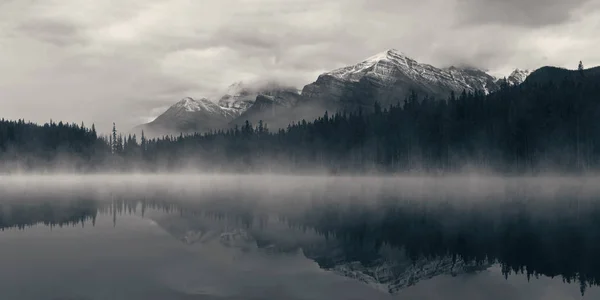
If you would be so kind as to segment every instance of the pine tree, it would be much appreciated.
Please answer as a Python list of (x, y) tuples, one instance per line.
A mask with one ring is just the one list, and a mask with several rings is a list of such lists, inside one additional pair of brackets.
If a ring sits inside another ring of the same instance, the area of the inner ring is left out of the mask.
[(113, 154), (117, 153), (118, 151), (117, 140), (118, 142), (117, 135), (116, 125), (114, 122), (113, 124), (111, 144), (111, 149)]
[(146, 145), (147, 143), (145, 135), (143, 130), (142, 129), (141, 136), (141, 150), (144, 151), (146, 150)]
[(124, 144), (124, 140), (122, 134), (119, 134), (118, 138), (117, 147), (117, 153), (119, 153), (119, 154), (123, 152)]
[(259, 120), (258, 124), (258, 128), (257, 126), (256, 130), (259, 135), (259, 136), (263, 136), (262, 135), (264, 131), (263, 122), (262, 120)]

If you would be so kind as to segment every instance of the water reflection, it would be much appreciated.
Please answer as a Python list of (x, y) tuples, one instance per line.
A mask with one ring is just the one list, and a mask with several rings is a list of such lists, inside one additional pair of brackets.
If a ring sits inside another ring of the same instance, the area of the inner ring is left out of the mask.
[[(158, 280), (174, 294), (154, 290), (152, 295), (143, 293), (147, 286), (139, 287), (139, 297), (152, 297), (162, 293), (173, 299), (189, 299), (201, 299), (247, 297), (254, 292), (257, 298), (290, 296), (276, 289), (260, 290), (261, 283), (244, 284), (241, 276), (260, 277), (256, 266), (281, 264), (291, 272), (310, 269), (307, 278), (317, 273), (300, 259), (308, 258), (330, 274), (358, 283), (374, 291), (384, 291), (377, 298), (387, 294), (418, 298), (432, 291), (423, 289), (430, 282), (443, 286), (451, 278), (474, 278), (473, 282), (501, 274), (506, 282), (532, 281), (527, 287), (556, 278), (564, 282), (564, 287), (590, 298), (598, 295), (596, 288), (600, 275), (600, 260), (596, 254), (600, 248), (600, 208), (596, 194), (581, 186), (565, 185), (549, 193), (540, 189), (540, 185), (510, 183), (497, 190), (489, 189), (472, 193), (451, 193), (447, 186), (430, 186), (418, 192), (399, 189), (398, 185), (347, 185), (337, 182), (309, 188), (290, 187), (265, 194), (263, 190), (240, 187), (202, 189), (202, 194), (194, 189), (170, 189), (148, 186), (138, 189), (123, 185), (99, 188), (51, 189), (39, 196), (39, 190), (28, 192), (14, 188), (0, 204), (0, 228), (11, 235), (0, 235), (0, 244), (44, 227), (96, 227), (97, 219), (107, 219), (115, 231), (124, 231), (123, 239), (131, 238), (132, 245), (138, 242), (132, 236), (132, 221), (148, 220), (178, 242), (177, 250), (168, 247), (168, 242), (152, 242), (153, 247), (162, 249), (159, 265), (148, 264), (142, 248), (121, 253), (125, 258), (140, 261), (140, 269), (151, 267), (160, 270), (161, 278), (137, 278), (141, 281)], [(295, 278), (288, 288), (297, 290), (298, 299), (315, 299), (326, 289), (309, 291), (298, 287), (300, 278)], [(373, 297), (367, 289), (342, 296), (330, 290), (332, 297), (342, 299)], [(550, 298), (547, 294), (527, 294), (525, 284), (511, 296), (526, 295), (530, 298)], [(98, 237), (91, 229), (82, 229), (81, 242)], [(166, 261), (173, 260), (175, 253), (188, 259), (165, 266)], [(231, 275), (222, 271), (224, 265), (236, 265)], [(29, 262), (34, 255), (26, 251), (19, 259)], [(474, 291), (479, 288), (474, 284), (461, 289)], [(107, 251), (104, 247), (88, 250), (94, 253)], [(211, 259), (201, 262), (196, 258), (200, 254)], [(251, 259), (236, 253), (254, 253)], [(574, 297), (571, 291), (558, 298)], [(452, 292), (439, 297), (452, 298)], [(199, 274), (199, 266), (208, 271)], [(40, 243), (42, 252), (48, 244)], [(498, 299), (508, 296), (499, 292)], [(278, 273), (270, 270), (267, 277)]]

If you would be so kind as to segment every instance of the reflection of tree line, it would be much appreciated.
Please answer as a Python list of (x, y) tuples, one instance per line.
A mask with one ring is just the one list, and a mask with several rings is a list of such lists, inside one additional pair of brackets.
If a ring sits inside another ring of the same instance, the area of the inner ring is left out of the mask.
[(94, 226), (97, 215), (97, 204), (93, 201), (80, 200), (75, 202), (59, 203), (49, 201), (39, 204), (14, 203), (0, 204), (0, 230), (15, 228), (23, 229), (35, 226), (41, 224), (52, 227), (74, 226), (79, 224), (83, 225), (90, 220)]
[[(382, 247), (401, 249), (413, 260), (446, 257), (482, 265), (499, 262), (506, 277), (516, 272), (532, 276), (561, 276), (567, 282), (580, 282), (582, 294), (588, 286), (600, 284), (600, 221), (600, 208), (591, 201), (564, 199), (557, 201), (548, 201), (542, 205), (537, 201), (530, 199), (526, 202), (496, 200), (478, 204), (452, 205), (447, 202), (426, 204), (414, 202), (384, 202), (367, 206), (358, 203), (314, 202), (301, 211), (296, 206), (291, 210), (279, 212), (279, 221), (286, 222), (290, 228), (315, 231), (327, 239), (337, 241), (345, 259), (371, 264), (380, 258), (377, 254)], [(19, 204), (0, 205), (0, 229), (17, 228), (22, 229), (39, 224), (50, 226), (72, 226), (90, 221), (94, 224), (98, 213), (112, 215), (115, 223), (118, 215), (139, 213), (143, 216), (148, 209), (231, 221), (244, 227), (258, 229), (266, 225), (269, 218), (266, 208), (262, 208), (251, 201), (240, 204), (233, 198), (224, 197), (214, 201), (191, 202), (148, 197), (146, 199), (130, 201), (125, 198), (117, 198), (110, 202), (91, 200), (81, 200), (70, 202), (45, 202), (37, 205)]]
[(366, 253), (370, 256), (384, 245), (398, 249), (404, 249), (413, 261), (422, 258), (437, 258), (450, 255), (455, 259), (481, 264), (499, 263), (505, 276), (521, 273), (529, 277), (543, 275), (551, 277), (560, 276), (567, 282), (580, 282), (582, 294), (589, 285), (599, 285), (600, 275), (600, 208), (589, 201), (567, 200), (543, 204), (539, 202), (504, 202), (500, 198), (498, 204), (470, 205), (468, 209), (458, 209), (450, 204), (420, 205), (413, 203), (408, 205), (384, 204), (368, 208), (363, 205), (316, 204), (310, 209), (290, 219), (290, 223), (306, 228), (312, 228), (324, 236), (344, 241), (349, 256), (356, 256), (356, 249), (363, 251), (365, 247), (371, 246), (375, 251)]
[(89, 221), (94, 227), (98, 214), (112, 216), (115, 224), (118, 215), (139, 213), (144, 217), (146, 210), (156, 210), (168, 213), (190, 214), (238, 223), (244, 227), (261, 226), (266, 224), (266, 215), (248, 210), (249, 206), (238, 205), (228, 206), (223, 206), (216, 202), (193, 203), (186, 201), (166, 201), (161, 197), (147, 197), (142, 200), (129, 200), (123, 197), (116, 198), (111, 201), (103, 201), (89, 197), (84, 199), (72, 200), (50, 199), (40, 202), (29, 202), (21, 203), (17, 201), (0, 204), (0, 230), (13, 229), (26, 229), (38, 225), (57, 227), (84, 225)]

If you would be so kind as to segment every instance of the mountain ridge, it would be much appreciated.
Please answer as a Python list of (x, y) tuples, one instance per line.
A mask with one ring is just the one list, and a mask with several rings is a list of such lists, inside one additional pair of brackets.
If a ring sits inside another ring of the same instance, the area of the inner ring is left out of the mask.
[(464, 90), (468, 92), (481, 91), (488, 93), (498, 90), (500, 86), (497, 79), (483, 71), (475, 68), (462, 68), (456, 67), (438, 68), (428, 64), (420, 63), (397, 50), (391, 49), (370, 57), (354, 65), (337, 69), (320, 75), (316, 81), (305, 86), (302, 93), (303, 97), (308, 100), (329, 102), (330, 106), (345, 109), (356, 109), (360, 107), (370, 109), (375, 101), (385, 106), (399, 102), (411, 91), (437, 98), (445, 98), (452, 92), (459, 93)]
[[(199, 132), (222, 129), (243, 124), (246, 120), (255, 123), (261, 120), (276, 127), (281, 127), (296, 121), (318, 117), (326, 110), (354, 110), (359, 108), (370, 110), (376, 101), (385, 106), (403, 101), (410, 91), (429, 95), (439, 99), (447, 97), (452, 92), (459, 93), (465, 90), (469, 92), (482, 91), (487, 94), (499, 89), (504, 79), (499, 79), (478, 68), (452, 66), (445, 68), (438, 68), (428, 64), (418, 62), (397, 49), (390, 49), (371, 56), (355, 64), (335, 69), (319, 75), (315, 81), (304, 86), (301, 90), (271, 82), (264, 83), (260, 86), (250, 86), (240, 82), (235, 82), (228, 87), (224, 95), (214, 101), (204, 98), (197, 100), (187, 97), (175, 104), (153, 121), (136, 127), (135, 130), (145, 129), (163, 134), (173, 134)], [(527, 70), (516, 69), (505, 79), (510, 86), (520, 84), (532, 73)], [(192, 109), (181, 114), (178, 104)]]

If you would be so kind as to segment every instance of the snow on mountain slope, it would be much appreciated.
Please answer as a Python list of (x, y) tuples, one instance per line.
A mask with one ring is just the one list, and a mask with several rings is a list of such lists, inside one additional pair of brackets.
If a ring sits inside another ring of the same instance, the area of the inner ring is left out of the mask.
[(426, 64), (420, 63), (395, 49), (391, 49), (368, 58), (358, 64), (337, 69), (320, 75), (315, 82), (303, 87), (302, 96), (309, 102), (314, 101), (327, 103), (333, 109), (355, 109), (359, 107), (370, 109), (375, 101), (385, 106), (402, 102), (411, 91), (437, 98), (447, 98), (452, 92), (459, 93), (463, 91), (482, 91), (489, 94), (499, 88), (494, 77), (483, 71), (471, 68), (463, 68), (453, 67), (442, 69)]
[(230, 109), (224, 108), (205, 98), (197, 100), (187, 97), (172, 105), (165, 113), (164, 113), (152, 122), (173, 121), (177, 120), (178, 122), (187, 121), (192, 121), (200, 116), (207, 116), (209, 115), (214, 118), (231, 119), (238, 115), (238, 111), (234, 109)]
[(464, 89), (472, 91), (477, 90), (494, 90), (493, 77), (480, 70), (469, 68), (462, 68), (452, 67), (444, 69), (440, 69), (430, 65), (420, 63), (394, 48), (370, 57), (364, 61), (352, 66), (342, 68), (323, 74), (332, 76), (345, 81), (359, 82), (365, 76), (375, 77), (384, 82), (393, 83), (397, 81), (398, 72), (415, 81), (437, 84), (451, 88), (456, 91)]
[(267, 82), (262, 84), (258, 84), (254, 86), (249, 86), (242, 82), (236, 82), (228, 87), (226, 94), (219, 99), (218, 105), (225, 108), (232, 108), (240, 110), (240, 114), (247, 110), (256, 102), (257, 96), (261, 95), (272, 96), (286, 103), (288, 98), (285, 94), (295, 94), (299, 95), (298, 89), (278, 84), (274, 82)]
[(486, 95), (498, 89), (499, 87), (496, 82), (496, 78), (492, 76), (481, 70), (473, 68), (463, 68), (451, 67), (443, 70), (449, 72), (453, 79), (457, 80), (462, 83), (463, 82), (469, 87), (466, 91), (472, 91), (476, 90), (483, 91)]
[(206, 112), (214, 114), (220, 114), (227, 117), (235, 115), (236, 111), (230, 109), (226, 109), (205, 98), (197, 100), (193, 99), (189, 97), (186, 97), (173, 105), (166, 113), (170, 111), (175, 114), (199, 112)]
[[(283, 86), (271, 82), (255, 86), (248, 86), (240, 81), (231, 85), (224, 96), (216, 103), (206, 98), (196, 99), (188, 97), (184, 98), (170, 107), (153, 121), (139, 126), (134, 129), (134, 133), (140, 133), (143, 129), (148, 136), (176, 135), (180, 133), (188, 134), (196, 132), (201, 133), (211, 130), (227, 128), (234, 120), (238, 120), (243, 115), (242, 123), (247, 119), (254, 123), (258, 122), (258, 118), (274, 117), (275, 113), (294, 106), (300, 97), (297, 89)], [(257, 99), (270, 100), (257, 103)]]
[(508, 83), (512, 85), (518, 85), (524, 82), (527, 77), (532, 73), (530, 70), (526, 70), (516, 69), (511, 73), (507, 79)]
[(288, 88), (282, 88), (279, 90), (266, 92), (257, 96), (254, 103), (238, 117), (231, 121), (231, 125), (243, 125), (247, 119), (251, 124), (256, 124), (261, 120), (273, 128), (277, 128), (287, 126), (290, 122), (294, 120), (289, 114), (293, 107), (300, 101), (301, 97), (296, 89)]
[[(432, 84), (451, 89), (456, 92), (461, 92), (463, 89), (467, 91), (482, 91), (488, 94), (500, 88), (497, 82), (498, 79), (482, 70), (476, 68), (464, 67), (457, 67), (453, 66), (441, 69), (427, 64), (420, 63), (401, 52), (395, 49), (391, 49), (372, 56), (361, 62), (355, 65), (344, 67), (323, 74), (320, 76), (331, 76), (339, 80), (349, 82), (360, 82), (363, 78), (368, 77), (376, 78), (384, 83), (393, 84), (397, 82), (399, 73), (415, 81)], [(532, 71), (527, 70), (515, 69), (507, 79), (512, 85), (521, 84)]]
[(151, 122), (146, 124), (141, 125), (135, 128), (134, 131), (144, 131), (147, 136), (156, 136), (176, 134), (182, 133), (186, 134), (196, 132), (201, 133), (212, 129), (214, 130), (222, 128), (230, 121), (241, 114), (239, 110), (230, 108), (224, 108), (205, 98), (199, 99), (194, 99), (186, 97), (173, 105), (166, 111)]
[(253, 91), (247, 87), (241, 82), (236, 82), (229, 86), (226, 92), (226, 94), (221, 97), (218, 102), (218, 105), (224, 108), (230, 108), (239, 110), (240, 114), (251, 106), (255, 102), (256, 96), (261, 92), (257, 91)]

